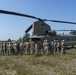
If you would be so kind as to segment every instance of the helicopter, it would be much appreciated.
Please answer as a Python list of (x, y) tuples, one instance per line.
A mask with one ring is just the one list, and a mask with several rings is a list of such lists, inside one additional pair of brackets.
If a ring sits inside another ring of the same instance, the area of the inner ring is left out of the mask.
[[(74, 24), (76, 24), (75, 22), (71, 22), (56, 20), (51, 20), (38, 18), (34, 16), (24, 14), (10, 11), (2, 10), (0, 10), (0, 13), (3, 14), (13, 15), (18, 16), (32, 18), (32, 19), (36, 19), (38, 21), (33, 22), (33, 24), (31, 24), (29, 28), (26, 28), (28, 29), (24, 32), (28, 33), (32, 28), (32, 34), (31, 39), (34, 41), (38, 40), (36, 41), (42, 41), (46, 39), (48, 39), (48, 41), (49, 43), (55, 40), (60, 40), (58, 41), (65, 40), (66, 41), (66, 45), (68, 46), (72, 46), (76, 45), (76, 30), (51, 30), (51, 29), (50, 25), (46, 24), (45, 21), (48, 21), (60, 23)], [(57, 34), (57, 31), (70, 31), (70, 34), (66, 35), (67, 34)]]

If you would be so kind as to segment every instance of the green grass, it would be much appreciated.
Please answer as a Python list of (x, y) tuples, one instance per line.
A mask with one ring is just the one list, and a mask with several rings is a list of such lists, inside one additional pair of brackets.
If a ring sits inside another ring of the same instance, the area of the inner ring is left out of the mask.
[(76, 50), (74, 49), (69, 49), (71, 50), (67, 50), (65, 55), (63, 55), (57, 54), (48, 56), (48, 57), (44, 55), (42, 56), (36, 57), (32, 55), (23, 55), (19, 56), (21, 55), (15, 56), (0, 56), (0, 75), (76, 75)]

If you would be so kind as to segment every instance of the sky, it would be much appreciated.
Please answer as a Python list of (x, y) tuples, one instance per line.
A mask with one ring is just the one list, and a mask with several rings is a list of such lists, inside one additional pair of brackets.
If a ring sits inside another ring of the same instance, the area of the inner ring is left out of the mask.
[[(35, 16), (39, 18), (46, 19), (54, 20), (58, 20), (69, 21), (76, 22), (76, 0), (0, 0), (0, 10), (6, 10), (16, 12), (25, 14)], [(3, 14), (0, 13), (0, 40), (6, 40), (10, 38), (10, 39), (15, 40), (19, 39), (20, 37), (24, 36), (25, 32), (25, 31), (32, 23), (36, 21), (37, 20), (25, 17), (16, 16)], [(74, 30), (72, 29), (76, 30), (76, 25), (70, 24), (55, 23), (51, 22), (47, 22), (45, 23), (49, 24), (52, 30), (54, 29), (55, 30), (64, 30), (68, 29), (69, 30)], [(29, 32), (31, 35), (32, 30), (31, 32)], [(60, 33), (64, 33), (62, 32), (57, 32)], [(67, 33), (69, 32), (64, 32)]]

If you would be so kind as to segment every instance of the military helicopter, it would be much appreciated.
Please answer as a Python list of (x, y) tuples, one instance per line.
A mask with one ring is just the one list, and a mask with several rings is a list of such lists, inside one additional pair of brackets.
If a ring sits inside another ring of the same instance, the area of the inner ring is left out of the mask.
[[(0, 10), (0, 13), (5, 14), (19, 16), (26, 17), (38, 20), (39, 21), (33, 22), (33, 24), (24, 32), (28, 33), (32, 28), (32, 34), (31, 38), (33, 41), (37, 40), (37, 41), (41, 40), (42, 42), (45, 38), (46, 40), (47, 38), (49, 43), (53, 41), (53, 40), (57, 40), (62, 41), (60, 40), (65, 40), (67, 44), (67, 47), (69, 45), (73, 45), (71, 46), (76, 45), (76, 30), (59, 30), (55, 31), (57, 30), (51, 30), (51, 28), (47, 23), (46, 25), (45, 21), (48, 21), (60, 23), (74, 24), (76, 24), (75, 22), (71, 22), (56, 20), (50, 20), (38, 18), (34, 16), (24, 14), (10, 11), (2, 10)], [(61, 34), (57, 34), (57, 31), (66, 31), (71, 31), (69, 35)]]

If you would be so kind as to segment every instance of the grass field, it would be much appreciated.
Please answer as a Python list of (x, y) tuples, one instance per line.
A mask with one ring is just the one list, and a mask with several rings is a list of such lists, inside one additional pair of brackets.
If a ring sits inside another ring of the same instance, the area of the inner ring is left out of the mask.
[(24, 55), (20, 56), (22, 55), (14, 56), (0, 56), (0, 75), (76, 75), (76, 49), (69, 49), (71, 50), (67, 50), (65, 55), (63, 55), (57, 54), (48, 56), (48, 57), (44, 55), (42, 56), (36, 57), (32, 55)]

